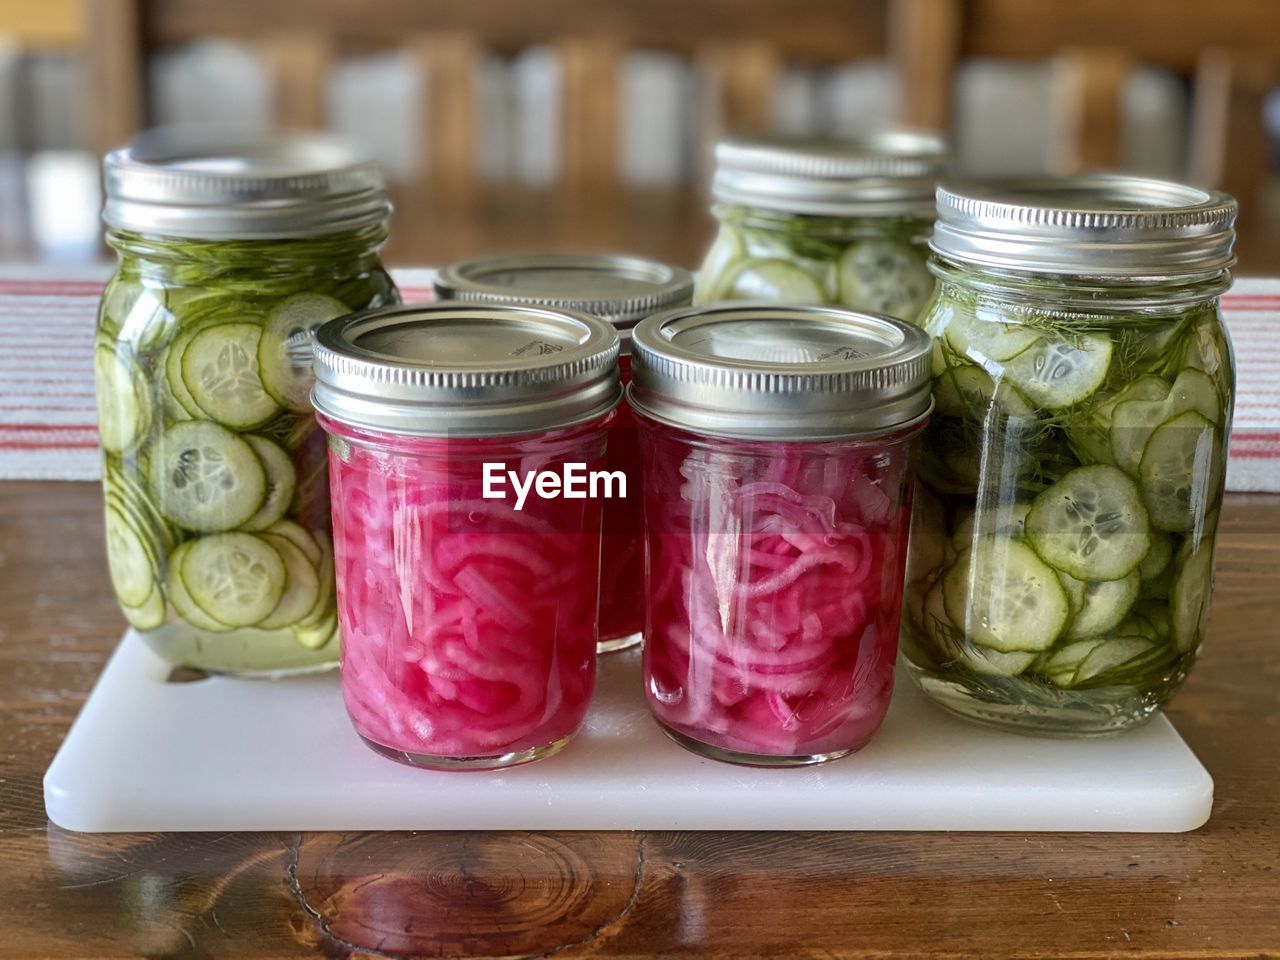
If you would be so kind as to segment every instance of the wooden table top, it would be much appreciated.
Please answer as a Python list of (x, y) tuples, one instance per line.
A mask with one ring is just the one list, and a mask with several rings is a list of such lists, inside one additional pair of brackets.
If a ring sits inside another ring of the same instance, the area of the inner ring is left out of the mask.
[(1214, 610), (1203, 660), (1168, 713), (1217, 781), (1213, 817), (1202, 830), (1182, 835), (817, 833), (381, 833), (78, 835), (47, 823), (41, 777), (123, 628), (105, 573), (98, 487), (92, 483), (0, 483), (0, 939), (0, 957), (55, 957), (524, 956), (911, 957), (1280, 957), (1280, 496), (1230, 495), (1224, 509)]

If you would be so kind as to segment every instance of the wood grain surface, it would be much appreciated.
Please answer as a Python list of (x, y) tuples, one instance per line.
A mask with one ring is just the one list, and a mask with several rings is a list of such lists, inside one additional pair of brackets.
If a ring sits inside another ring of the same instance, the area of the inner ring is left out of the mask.
[(1232, 496), (1224, 509), (1214, 611), (1204, 657), (1169, 714), (1218, 783), (1213, 817), (1206, 827), (1187, 835), (652, 833), (170, 834), (94, 836), (65, 832), (46, 822), (40, 778), (124, 626), (109, 593), (101, 541), (99, 491), (90, 483), (0, 483), (0, 957), (575, 957), (1050, 957), (1241, 958), (1280, 955), (1280, 496)]

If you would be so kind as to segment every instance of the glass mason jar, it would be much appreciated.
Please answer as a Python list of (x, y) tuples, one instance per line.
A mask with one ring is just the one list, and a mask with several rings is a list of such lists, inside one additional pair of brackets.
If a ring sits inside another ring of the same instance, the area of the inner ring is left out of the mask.
[(378, 170), (326, 139), (301, 135), (266, 140), (204, 139), (163, 129), (105, 157), (107, 239), (120, 256), (101, 303), (95, 353), (108, 553), (112, 583), (125, 616), (155, 652), (171, 663), (219, 672), (270, 675), (331, 667), (338, 657), (325, 444), (310, 407), (310, 330), (325, 319), (399, 300), (378, 256), (390, 210)]
[[(619, 372), (624, 389), (630, 378), (631, 328), (644, 317), (665, 309), (689, 304), (694, 280), (687, 270), (640, 258), (612, 255), (532, 254), (484, 257), (451, 265), (438, 272), (434, 286), (439, 297), (473, 302), (481, 301), (543, 306), (581, 311), (610, 322), (620, 334)], [(608, 447), (609, 470), (622, 471), (634, 491), (628, 497), (605, 500), (598, 651), (604, 653), (630, 648), (641, 641), (644, 621), (644, 559), (640, 483), (640, 459), (635, 420), (625, 403), (618, 408)]]
[(602, 490), (570, 489), (572, 467), (580, 479), (603, 472), (608, 433), (621, 392), (617, 376), (617, 336), (611, 325), (582, 313), (516, 306), (445, 303), (369, 312), (328, 323), (317, 334), (315, 402), (321, 424), (329, 432), (344, 700), (356, 731), (374, 751), (411, 765), (442, 769), (494, 769), (546, 757), (566, 745), (583, 721), (594, 687)]
[(773, 140), (731, 140), (718, 143), (712, 190), (719, 229), (699, 272), (693, 301), (698, 304), (729, 300), (765, 301), (802, 304), (834, 304), (886, 314), (914, 322), (933, 291), (934, 281), (927, 268), (927, 244), (934, 215), (933, 192), (945, 159), (945, 144), (936, 138), (917, 134), (890, 133), (853, 142)]
[(1207, 614), (1233, 392), (1232, 357), (1217, 300), (1229, 283), (1236, 203), (1224, 194), (1138, 178), (1094, 176), (1063, 180), (960, 183), (941, 187), (932, 266), (941, 283), (923, 321), (934, 341), (933, 386), (936, 408), (925, 443), (913, 531), (904, 648), (911, 672), (931, 698), (964, 717), (1023, 731), (1064, 735), (1106, 734), (1142, 723), (1175, 693), (1198, 653)]
[(650, 710), (666, 733), (680, 745), (710, 758), (753, 765), (794, 766), (836, 759), (864, 746), (888, 710), (897, 645), (911, 498), (918, 444), (929, 409), (928, 338), (917, 328), (893, 319), (832, 308), (723, 304), (666, 312), (642, 322), (634, 332), (633, 379), (628, 395), (641, 423), (645, 512), (649, 566), (643, 676)]

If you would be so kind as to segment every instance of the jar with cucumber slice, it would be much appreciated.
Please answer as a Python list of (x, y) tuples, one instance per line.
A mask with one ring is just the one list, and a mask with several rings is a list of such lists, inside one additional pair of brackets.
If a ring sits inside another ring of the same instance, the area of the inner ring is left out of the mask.
[(338, 639), (325, 439), (310, 404), (312, 330), (327, 319), (399, 301), (394, 285), (378, 258), (390, 209), (377, 168), (325, 138), (299, 134), (267, 139), (162, 130), (146, 134), (105, 158), (107, 238), (120, 260), (101, 302), (94, 358), (104, 467), (105, 519), (110, 577), (125, 617), (158, 655), (172, 663), (215, 672), (272, 675), (328, 668), (338, 661)]
[(1141, 724), (1175, 694), (1195, 659), (1205, 632), (1234, 386), (1232, 358), (1217, 299), (1230, 283), (1236, 203), (1225, 194), (1139, 178), (1100, 175), (1059, 180), (943, 183), (930, 267), (940, 282), (921, 322), (934, 338), (932, 369), (935, 406), (919, 474), (912, 533), (903, 647), (911, 673), (931, 699), (966, 718), (1022, 731), (1061, 736), (1103, 735)]
[(927, 244), (934, 213), (933, 190), (945, 158), (945, 145), (934, 137), (897, 131), (850, 142), (783, 140), (730, 140), (718, 143), (712, 190), (719, 229), (698, 273), (694, 304), (722, 301), (767, 301), (794, 304), (836, 304), (915, 322), (936, 284), (927, 267)]

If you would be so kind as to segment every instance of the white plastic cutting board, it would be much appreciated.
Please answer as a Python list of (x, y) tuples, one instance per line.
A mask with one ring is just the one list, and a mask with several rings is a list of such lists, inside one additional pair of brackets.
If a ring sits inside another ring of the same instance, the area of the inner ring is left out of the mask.
[(602, 658), (596, 701), (580, 736), (557, 757), (502, 772), (438, 773), (408, 768), (373, 754), (348, 727), (334, 673), (275, 682), (214, 678), (192, 683), (166, 683), (167, 668), (130, 632), (114, 655), (45, 777), (46, 812), (57, 825), (80, 831), (479, 829), (1186, 831), (1202, 825), (1210, 814), (1213, 780), (1164, 717), (1115, 739), (1078, 741), (1030, 738), (986, 729), (952, 718), (933, 706), (901, 675), (889, 715), (873, 742), (856, 755), (819, 767), (774, 771), (736, 767), (694, 757), (662, 735), (644, 708), (637, 651)]

